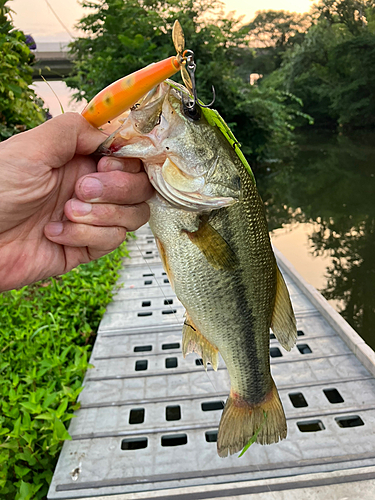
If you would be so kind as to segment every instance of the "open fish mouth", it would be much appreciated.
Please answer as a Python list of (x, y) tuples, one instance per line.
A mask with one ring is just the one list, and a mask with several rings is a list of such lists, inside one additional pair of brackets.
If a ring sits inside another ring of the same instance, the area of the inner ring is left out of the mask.
[(168, 82), (160, 85), (143, 98), (120, 127), (100, 146), (99, 153), (122, 157), (137, 157), (142, 160), (151, 183), (159, 194), (172, 206), (190, 211), (204, 212), (231, 205), (240, 199), (240, 189), (236, 182), (232, 183), (229, 176), (221, 175), (223, 158), (207, 146), (204, 140), (204, 135), (208, 135), (209, 126), (197, 110), (199, 118), (195, 120), (185, 114), (182, 91), (173, 81), (173, 88)]

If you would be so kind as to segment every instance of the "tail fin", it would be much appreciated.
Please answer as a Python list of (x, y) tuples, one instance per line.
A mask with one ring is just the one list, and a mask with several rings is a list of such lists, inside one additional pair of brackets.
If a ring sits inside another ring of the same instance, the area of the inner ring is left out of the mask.
[[(287, 426), (284, 411), (275, 385), (273, 383), (273, 388), (265, 398), (263, 402), (257, 405), (251, 405), (248, 401), (234, 397), (232, 393), (230, 394), (222, 415), (219, 427), (217, 446), (218, 456), (225, 457), (241, 451), (259, 428), (261, 429), (257, 437), (256, 443), (267, 444), (275, 443), (285, 438), (287, 434)], [(264, 418), (264, 411), (267, 415), (266, 421)]]

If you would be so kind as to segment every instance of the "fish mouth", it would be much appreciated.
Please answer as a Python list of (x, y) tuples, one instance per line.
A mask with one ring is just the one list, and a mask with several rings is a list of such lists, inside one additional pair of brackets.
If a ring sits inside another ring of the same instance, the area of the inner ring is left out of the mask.
[[(194, 155), (190, 154), (189, 148), (183, 139), (186, 132), (186, 127), (191, 130), (191, 125), (183, 115), (183, 111), (180, 107), (182, 100), (182, 93), (185, 88), (177, 85), (173, 81), (173, 87), (167, 83), (161, 84), (144, 97), (132, 110), (129, 116), (116, 131), (98, 149), (99, 154), (121, 157), (137, 157), (143, 161), (149, 180), (161, 197), (173, 207), (195, 212), (203, 212), (231, 205), (239, 200), (239, 191), (231, 188), (216, 176), (219, 159), (216, 151), (211, 153), (202, 160), (202, 145)], [(190, 135), (190, 144), (195, 145)]]

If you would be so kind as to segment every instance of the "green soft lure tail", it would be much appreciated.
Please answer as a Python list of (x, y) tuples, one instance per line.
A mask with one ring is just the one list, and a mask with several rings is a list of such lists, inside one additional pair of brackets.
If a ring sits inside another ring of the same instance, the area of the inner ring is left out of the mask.
[(255, 443), (260, 432), (265, 424), (265, 423), (267, 419), (267, 413), (264, 411), (263, 410), (264, 419), (261, 425), (256, 431), (252, 437), (249, 441), (245, 446), (238, 457), (239, 458), (241, 458), (250, 447), (251, 445)]
[[(205, 118), (209, 124), (213, 127), (217, 127), (227, 140), (241, 161), (245, 168), (249, 174), (255, 186), (256, 184), (255, 178), (250, 166), (240, 148), (240, 144), (236, 138), (226, 122), (221, 116), (217, 110), (201, 106), (201, 110)], [(171, 80), (166, 80), (166, 82), (173, 88), (188, 95), (189, 95), (186, 89), (185, 90), (182, 86)], [(198, 104), (204, 104), (199, 99)]]
[(254, 185), (256, 184), (255, 178), (251, 168), (240, 148), (240, 145), (236, 138), (231, 130), (228, 125), (218, 112), (217, 110), (202, 107), (201, 110), (207, 121), (211, 126), (217, 126), (221, 132), (230, 144), (234, 150), (249, 174), (253, 181)]

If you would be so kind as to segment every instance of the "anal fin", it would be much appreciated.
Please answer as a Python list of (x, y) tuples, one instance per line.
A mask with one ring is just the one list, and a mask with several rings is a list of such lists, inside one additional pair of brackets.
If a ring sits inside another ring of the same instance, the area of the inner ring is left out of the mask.
[(277, 288), (275, 304), (271, 324), (271, 329), (282, 346), (284, 348), (288, 351), (295, 345), (297, 338), (296, 322), (288, 290), (283, 277), (278, 267), (277, 268)]
[(182, 335), (183, 335), (182, 342), (182, 352), (185, 359), (187, 354), (194, 352), (199, 355), (202, 359), (204, 367), (207, 369), (207, 363), (210, 363), (215, 371), (218, 369), (218, 356), (219, 352), (217, 348), (210, 343), (191, 323), (187, 315), (183, 328)]

